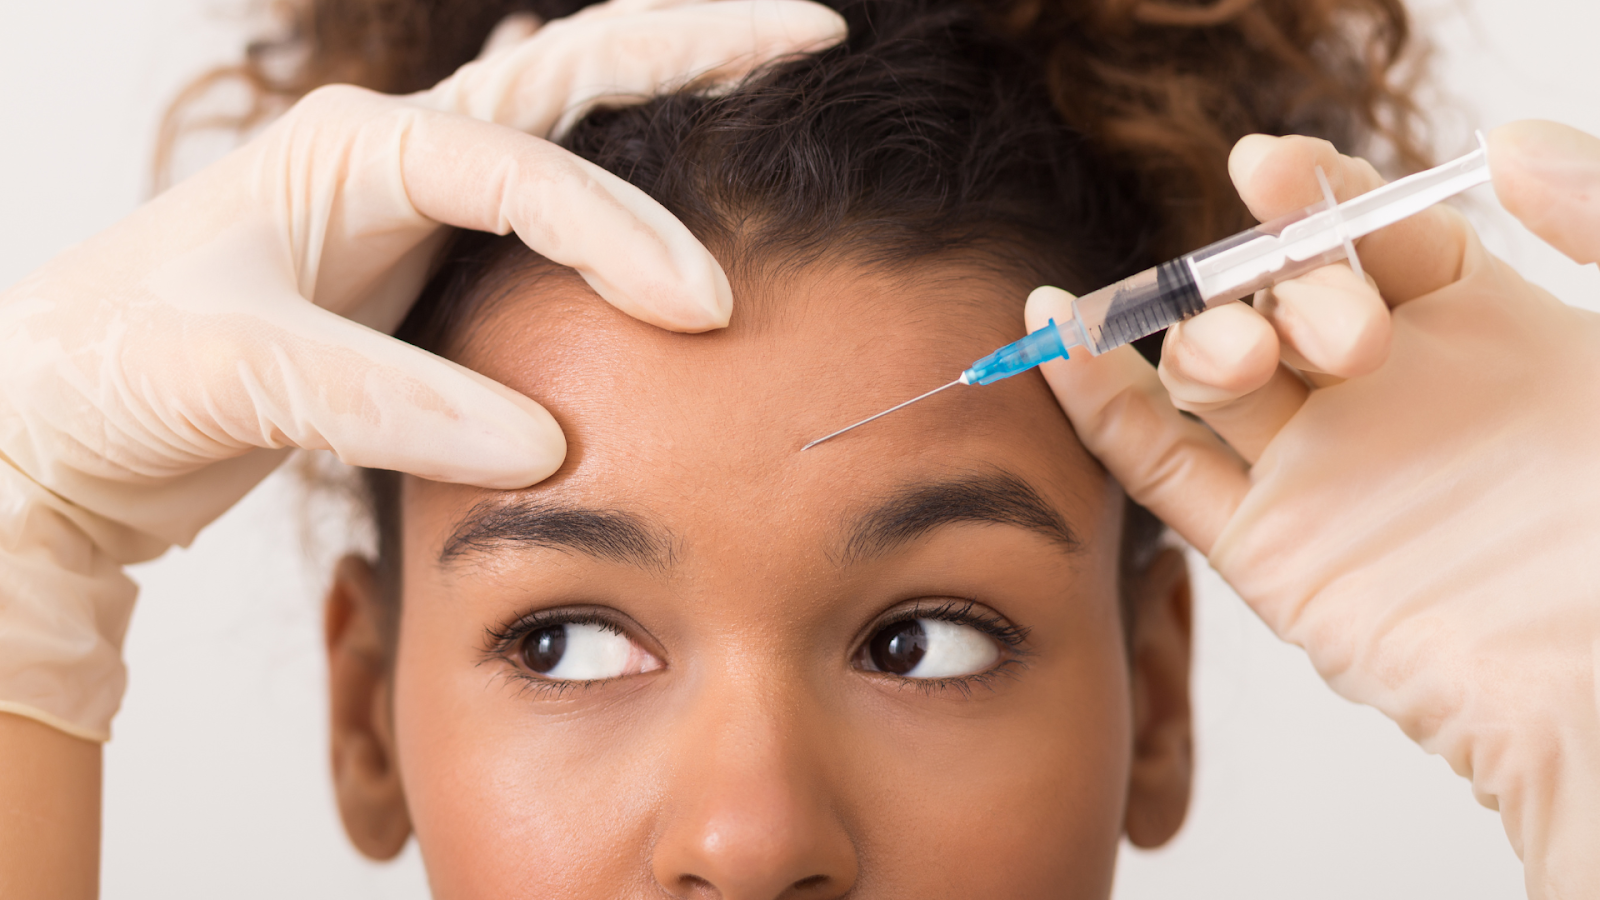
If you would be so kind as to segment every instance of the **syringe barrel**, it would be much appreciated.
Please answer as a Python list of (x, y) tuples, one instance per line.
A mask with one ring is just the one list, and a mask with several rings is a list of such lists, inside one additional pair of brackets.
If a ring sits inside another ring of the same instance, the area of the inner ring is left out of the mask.
[(1186, 261), (1180, 258), (1162, 264), (1077, 299), (1074, 303), (1074, 312), (1088, 348), (1092, 354), (1097, 355), (1158, 331), (1200, 312), (1207, 308)]
[(1487, 148), (1479, 134), (1480, 149), (1450, 162), (1403, 178), (1337, 205), (1324, 178), (1325, 201), (1263, 224), (1080, 298), (1075, 304), (1078, 326), (1090, 351), (1097, 355), (1162, 329), (1209, 308), (1247, 297), (1259, 290), (1349, 257), (1355, 240), (1414, 214), (1491, 178)]
[(1091, 353), (1097, 355), (1159, 331), (1214, 306), (1242, 299), (1274, 284), (1346, 258), (1345, 244), (1336, 240), (1331, 247), (1313, 246), (1309, 258), (1297, 259), (1283, 251), (1280, 236), (1286, 228), (1328, 208), (1322, 203), (1239, 233), (1187, 255), (1152, 268), (1076, 300), (1074, 308)]

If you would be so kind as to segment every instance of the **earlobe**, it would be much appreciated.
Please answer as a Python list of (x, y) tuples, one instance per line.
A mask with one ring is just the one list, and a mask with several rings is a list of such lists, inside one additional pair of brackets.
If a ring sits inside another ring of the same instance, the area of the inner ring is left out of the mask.
[(1134, 732), (1134, 758), (1131, 766), (1124, 829), (1130, 842), (1145, 849), (1158, 846), (1173, 838), (1185, 819), (1193, 778), (1193, 737), (1189, 692), (1192, 626), (1192, 591), (1182, 551), (1168, 548), (1161, 553), (1132, 588), (1136, 612), (1134, 633), (1130, 642)]
[(363, 558), (348, 556), (339, 562), (325, 604), (324, 630), (329, 669), (331, 762), (334, 787), (346, 833), (361, 853), (378, 861), (398, 855), (410, 836), (411, 826), (399, 772), (393, 726), (389, 651), (383, 617), (383, 602), (371, 564)]

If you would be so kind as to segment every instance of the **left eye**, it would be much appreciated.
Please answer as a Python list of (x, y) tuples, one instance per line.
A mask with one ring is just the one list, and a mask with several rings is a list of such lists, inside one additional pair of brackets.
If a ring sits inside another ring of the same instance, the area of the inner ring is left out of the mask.
[(586, 623), (561, 623), (540, 628), (530, 633), (522, 640), (520, 650), (521, 661), (529, 670), (552, 680), (587, 681), (608, 679), (651, 671), (661, 667), (659, 660), (618, 631), (600, 624)]
[(896, 622), (882, 628), (871, 637), (863, 652), (864, 660), (872, 670), (915, 679), (949, 678), (975, 674), (993, 667), (1000, 657), (1000, 648), (994, 639), (970, 626), (937, 619), (919, 618)]

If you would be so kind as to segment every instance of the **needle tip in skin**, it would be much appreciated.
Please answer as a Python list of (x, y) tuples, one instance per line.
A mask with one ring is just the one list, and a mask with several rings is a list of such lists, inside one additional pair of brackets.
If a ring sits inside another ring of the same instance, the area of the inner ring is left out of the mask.
[(911, 399), (839, 430), (812, 441), (801, 448), (802, 452), (863, 425), (952, 387), (964, 383), (958, 379), (917, 397)]

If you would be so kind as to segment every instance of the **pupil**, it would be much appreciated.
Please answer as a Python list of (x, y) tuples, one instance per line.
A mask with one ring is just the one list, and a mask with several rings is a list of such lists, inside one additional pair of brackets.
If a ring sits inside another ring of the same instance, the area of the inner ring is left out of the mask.
[(548, 673), (559, 664), (564, 654), (567, 641), (565, 624), (543, 628), (529, 635), (524, 641), (523, 654), (525, 664), (532, 670), (540, 674)]
[(874, 636), (869, 649), (872, 661), (878, 670), (894, 674), (903, 675), (913, 670), (924, 656), (927, 648), (927, 636), (918, 620), (908, 620), (884, 629)]

